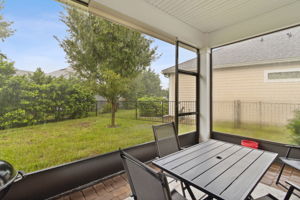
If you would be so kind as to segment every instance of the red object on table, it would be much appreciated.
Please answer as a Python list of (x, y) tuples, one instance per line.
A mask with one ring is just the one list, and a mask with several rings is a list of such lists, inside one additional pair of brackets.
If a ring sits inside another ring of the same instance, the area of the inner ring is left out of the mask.
[(258, 149), (259, 145), (260, 144), (254, 141), (248, 140), (242, 140), (241, 143), (242, 146), (248, 147), (256, 149)]

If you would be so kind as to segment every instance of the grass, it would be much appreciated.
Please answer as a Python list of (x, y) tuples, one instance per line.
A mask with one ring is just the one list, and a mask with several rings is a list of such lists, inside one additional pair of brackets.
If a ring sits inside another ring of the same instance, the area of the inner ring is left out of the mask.
[[(0, 159), (6, 160), (10, 162), (19, 170), (23, 170), (26, 172), (30, 172), (61, 164), (72, 161), (108, 152), (114, 151), (120, 148), (124, 148), (135, 145), (151, 141), (153, 140), (153, 135), (151, 125), (161, 123), (159, 122), (144, 121), (138, 120), (134, 120), (134, 111), (119, 111), (117, 114), (117, 120), (118, 128), (107, 128), (110, 121), (109, 114), (105, 114), (97, 117), (91, 117), (33, 126), (4, 130), (0, 131)], [(182, 125), (179, 132), (188, 132), (194, 130), (194, 126)]]
[[(155, 122), (139, 120), (135, 120), (135, 110), (120, 110), (117, 114), (117, 128), (107, 128), (110, 121), (110, 114), (103, 114), (97, 117), (89, 117), (81, 119), (69, 120), (65, 121), (5, 130), (0, 131), (0, 159), (6, 160), (10, 162), (19, 170), (23, 170), (26, 172), (30, 172), (61, 164), (92, 156), (143, 143), (153, 141), (152, 125), (162, 123), (160, 122)], [(291, 135), (284, 127), (279, 127), (271, 126), (260, 128), (254, 125), (244, 125), (238, 129), (234, 128), (231, 123), (214, 123), (214, 130), (216, 131), (234, 134), (284, 143), (293, 143)], [(195, 126), (189, 125), (180, 125), (180, 133), (189, 132), (195, 130)]]
[(244, 124), (239, 128), (235, 128), (233, 127), (233, 123), (227, 122), (215, 122), (213, 128), (214, 131), (233, 134), (248, 137), (266, 140), (276, 142), (288, 144), (294, 144), (295, 142), (294, 143), (293, 137), (291, 133), (286, 127), (282, 126), (265, 126), (259, 127), (258, 125), (252, 124)]

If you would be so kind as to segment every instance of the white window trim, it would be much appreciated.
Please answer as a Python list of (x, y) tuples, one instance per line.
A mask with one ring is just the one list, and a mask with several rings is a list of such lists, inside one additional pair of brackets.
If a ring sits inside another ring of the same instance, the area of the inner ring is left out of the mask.
[(274, 70), (264, 70), (264, 82), (300, 82), (300, 78), (292, 79), (293, 78), (289, 79), (274, 79), (272, 80), (268, 79), (268, 75), (269, 73), (284, 72), (299, 71), (300, 71), (300, 68), (288, 68), (290, 69)]

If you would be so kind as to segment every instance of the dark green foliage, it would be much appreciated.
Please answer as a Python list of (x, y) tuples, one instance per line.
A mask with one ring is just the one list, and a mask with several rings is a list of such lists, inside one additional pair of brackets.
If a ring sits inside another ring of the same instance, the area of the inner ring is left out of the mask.
[(6, 128), (10, 128), (23, 126), (27, 125), (30, 120), (29, 120), (27, 115), (26, 117), (26, 111), (22, 109), (18, 109), (13, 111), (5, 113), (4, 116), (0, 117), (0, 127), (1, 129)]
[(161, 81), (158, 73), (157, 75), (153, 70), (149, 69), (148, 69), (144, 71), (139, 75), (131, 82), (129, 86), (129, 90), (123, 96), (126, 100), (127, 101), (135, 101), (140, 98), (143, 97), (147, 96), (160, 97), (167, 97), (168, 91), (162, 89), (161, 85)]
[(138, 107), (140, 115), (140, 116), (145, 117), (161, 117), (164, 115), (168, 114), (168, 103), (167, 103), (165, 98), (159, 97), (143, 97), (138, 99)]
[(300, 145), (300, 110), (299, 110), (295, 112), (295, 115), (293, 119), (291, 120), (290, 121), (287, 127), (288, 127), (288, 129), (292, 132), (294, 137), (292, 138), (294, 139), (296, 143)]
[(78, 118), (86, 116), (91, 109), (95, 102), (94, 95), (90, 89), (78, 79), (74, 78), (67, 79), (62, 77), (58, 78), (49, 77), (39, 69), (32, 75), (28, 76), (13, 76), (14, 71), (10, 70), (13, 68), (13, 64), (3, 60), (3, 57), (0, 61), (0, 82), (2, 83), (0, 86), (0, 129), (2, 129), (42, 123), (49, 121), (55, 121)]

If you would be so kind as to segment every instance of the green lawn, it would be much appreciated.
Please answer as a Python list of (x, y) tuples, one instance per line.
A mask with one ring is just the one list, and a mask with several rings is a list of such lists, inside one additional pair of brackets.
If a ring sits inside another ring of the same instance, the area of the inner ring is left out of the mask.
[(233, 134), (248, 137), (266, 140), (282, 143), (291, 144), (295, 143), (294, 142), (292, 138), (292, 135), (289, 130), (285, 129), (287, 128), (283, 126), (268, 126), (264, 125), (261, 127), (257, 126), (259, 125), (248, 124), (244, 124), (239, 128), (234, 128), (232, 123), (223, 122), (223, 123), (219, 122), (215, 122), (213, 128), (214, 131)]
[[(0, 131), (0, 159), (6, 160), (12, 163), (18, 169), (27, 172), (35, 171), (41, 169), (92, 156), (143, 143), (148, 142), (153, 140), (152, 125), (162, 123), (160, 122), (155, 122), (139, 120), (135, 120), (135, 110), (128, 111), (120, 110), (117, 114), (117, 120), (118, 128), (108, 128), (107, 126), (110, 121), (109, 114), (103, 114), (97, 117), (91, 117), (33, 126), (4, 130)], [(291, 134), (283, 127), (265, 127), (261, 129), (253, 125), (245, 125), (239, 129), (233, 128), (231, 123), (214, 123), (214, 130), (256, 138), (264, 139), (284, 143), (292, 143)], [(180, 125), (180, 133), (188, 132), (195, 130), (195, 126), (187, 125)]]
[[(133, 111), (119, 111), (117, 115), (117, 120), (118, 128), (108, 128), (107, 126), (110, 120), (108, 113), (97, 117), (91, 117), (54, 123), (4, 130), (0, 131), (0, 159), (6, 160), (12, 163), (17, 169), (29, 172), (57, 165), (87, 157), (108, 152), (127, 147), (151, 141), (153, 140), (153, 135), (151, 126), (159, 123), (148, 121), (134, 120), (132, 116)], [(188, 132), (193, 130), (194, 126), (182, 125), (179, 132)]]

